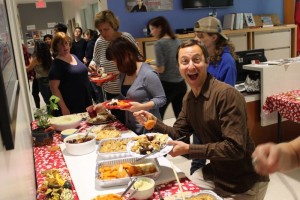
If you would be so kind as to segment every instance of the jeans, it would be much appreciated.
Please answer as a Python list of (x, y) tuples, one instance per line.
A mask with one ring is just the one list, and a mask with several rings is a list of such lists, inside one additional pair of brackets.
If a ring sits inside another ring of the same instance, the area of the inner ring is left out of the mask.
[(49, 84), (49, 80), (48, 77), (41, 77), (43, 78), (38, 78), (37, 81), (38, 81), (38, 85), (39, 91), (40, 91), (45, 103), (46, 103), (47, 106), (48, 104), (49, 106), (50, 102), (49, 100), (52, 94), (50, 88)]

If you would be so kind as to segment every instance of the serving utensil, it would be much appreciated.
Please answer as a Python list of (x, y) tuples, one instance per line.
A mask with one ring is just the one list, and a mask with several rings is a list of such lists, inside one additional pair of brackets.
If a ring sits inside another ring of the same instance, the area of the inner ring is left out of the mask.
[(170, 162), (170, 164), (173, 170), (176, 180), (178, 184), (179, 190), (180, 188), (180, 192), (182, 199), (183, 200), (185, 200), (185, 195), (183, 191), (182, 186), (180, 182), (175, 168), (172, 162)]
[(83, 140), (87, 138), (89, 134), (95, 126), (94, 125), (92, 126), (91, 127), (86, 133), (82, 139), (83, 139)]
[(129, 190), (137, 180), (137, 178), (134, 178), (131, 182), (126, 189), (122, 194), (121, 197), (125, 196)]

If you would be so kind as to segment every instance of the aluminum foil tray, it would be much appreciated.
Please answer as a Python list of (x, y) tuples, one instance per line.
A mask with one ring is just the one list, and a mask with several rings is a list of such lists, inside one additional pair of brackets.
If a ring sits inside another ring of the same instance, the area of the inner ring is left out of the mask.
[(125, 137), (123, 138), (114, 138), (104, 139), (99, 142), (97, 149), (97, 160), (109, 160), (121, 158), (132, 157), (128, 151), (127, 153), (126, 145), (123, 147), (125, 148), (124, 151), (116, 152), (100, 152), (101, 147), (107, 142), (111, 141), (113, 144), (118, 146), (120, 145), (116, 143), (119, 141), (123, 141), (127, 140), (129, 141), (131, 137)]
[(128, 177), (115, 179), (107, 180), (103, 180), (99, 179), (100, 176), (99, 167), (104, 166), (112, 166), (118, 164), (126, 163), (127, 162), (135, 165), (144, 164), (152, 164), (155, 166), (156, 170), (156, 172), (150, 174), (142, 175), (143, 176), (152, 178), (155, 180), (159, 177), (160, 171), (160, 167), (158, 163), (157, 159), (145, 159), (138, 161), (136, 161), (136, 158), (132, 157), (128, 158), (125, 158), (109, 160), (98, 161), (96, 165), (95, 175), (96, 183), (97, 184), (101, 187), (107, 187), (121, 185), (126, 185), (130, 182), (130, 178)]

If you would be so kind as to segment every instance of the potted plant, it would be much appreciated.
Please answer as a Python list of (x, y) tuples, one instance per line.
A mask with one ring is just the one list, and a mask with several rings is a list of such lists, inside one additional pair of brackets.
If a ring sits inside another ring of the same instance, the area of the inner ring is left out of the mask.
[(58, 103), (60, 99), (56, 96), (52, 95), (49, 100), (50, 104), (45, 106), (47, 107), (41, 109), (37, 109), (35, 113), (35, 118), (37, 121), (37, 128), (33, 130), (32, 129), (33, 145), (36, 146), (42, 146), (51, 144), (53, 141), (53, 137), (54, 129), (51, 125), (49, 120), (52, 116), (52, 112), (55, 110), (58, 110)]

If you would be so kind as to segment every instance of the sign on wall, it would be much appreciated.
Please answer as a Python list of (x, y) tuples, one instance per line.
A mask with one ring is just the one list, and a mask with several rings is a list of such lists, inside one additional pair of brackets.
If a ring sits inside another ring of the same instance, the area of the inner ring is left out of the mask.
[(156, 11), (160, 11), (173, 10), (173, 0), (126, 0), (126, 8), (128, 12), (143, 12)]

